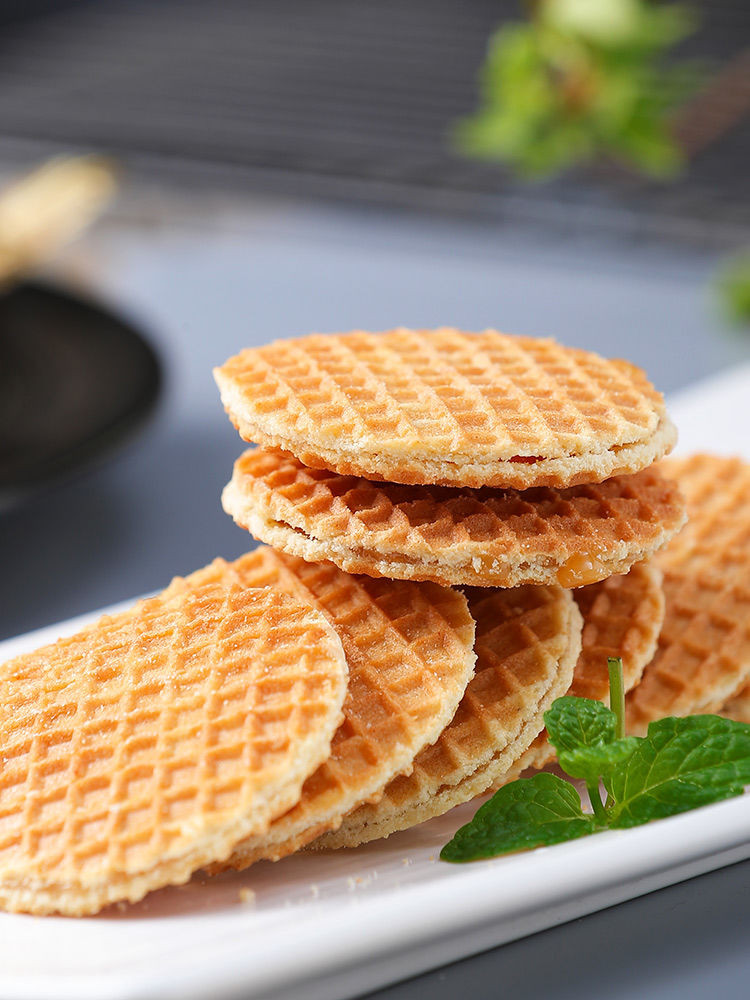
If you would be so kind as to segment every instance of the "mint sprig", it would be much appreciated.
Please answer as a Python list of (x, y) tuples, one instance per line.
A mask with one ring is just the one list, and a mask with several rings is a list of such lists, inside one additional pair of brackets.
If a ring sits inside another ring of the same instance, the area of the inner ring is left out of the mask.
[(647, 738), (636, 741), (638, 745), (623, 767), (604, 776), (604, 784), (613, 801), (609, 814), (609, 825), (615, 827), (629, 827), (742, 794), (744, 785), (750, 784), (750, 725), (712, 715), (699, 715), (682, 718), (665, 718), (650, 724)]
[[(577, 838), (596, 831), (597, 827), (593, 817), (583, 813), (580, 798), (574, 787), (559, 777), (540, 771), (530, 778), (516, 780), (500, 788), (491, 799), (478, 810), (472, 822), (462, 827), (442, 850), (440, 856), (445, 861), (460, 862), (492, 857), (498, 854), (552, 844)], [(502, 843), (502, 851), (497, 851), (498, 841)]]
[[(574, 839), (609, 828), (628, 828), (741, 794), (750, 780), (750, 725), (712, 715), (666, 718), (650, 724), (646, 737), (625, 737), (622, 660), (609, 660), (611, 710), (598, 701), (567, 696), (556, 700), (544, 717), (548, 737), (555, 747), (559, 766), (569, 777), (585, 780), (592, 813), (584, 813), (576, 788), (562, 778), (542, 771), (528, 779), (519, 779), (500, 788), (440, 852), (442, 861), (465, 862)], [(607, 795), (603, 801), (600, 790), (602, 785)]]
[(528, 0), (529, 20), (503, 24), (490, 38), (486, 59), (479, 76), (480, 104), (476, 111), (456, 124), (453, 141), (464, 154), (479, 159), (505, 162), (524, 179), (550, 177), (575, 165), (607, 158), (655, 177), (668, 178), (681, 170), (684, 155), (673, 137), (672, 113), (696, 90), (704, 74), (694, 62), (669, 58), (675, 45), (696, 30), (696, 17), (692, 7), (674, 3), (653, 3), (648, 0)]

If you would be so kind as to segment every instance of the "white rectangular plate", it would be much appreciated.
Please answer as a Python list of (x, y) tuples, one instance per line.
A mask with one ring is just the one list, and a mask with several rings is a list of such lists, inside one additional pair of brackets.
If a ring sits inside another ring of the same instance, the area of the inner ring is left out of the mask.
[[(75, 920), (0, 914), (0, 995), (6, 1000), (107, 1000), (111, 998), (270, 998), (332, 1000), (360, 993), (681, 880), (750, 857), (750, 795), (632, 830), (620, 831), (492, 861), (454, 867), (437, 861), (440, 848), (476, 808), (472, 803), (417, 828), (353, 851), (295, 856), (275, 865), (263, 861), (248, 871), (155, 892), (136, 906), (114, 907), (98, 918)], [(672, 401), (671, 410), (681, 430), (680, 452), (702, 449), (750, 455), (745, 435), (750, 422), (750, 371), (750, 366), (694, 387)], [(93, 614), (0, 643), (0, 661), (74, 631), (97, 615)]]

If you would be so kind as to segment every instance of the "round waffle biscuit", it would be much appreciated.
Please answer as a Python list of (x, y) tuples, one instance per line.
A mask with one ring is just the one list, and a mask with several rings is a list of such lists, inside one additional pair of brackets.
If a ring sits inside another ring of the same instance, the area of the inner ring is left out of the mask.
[(727, 701), (737, 695), (750, 678), (750, 466), (739, 458), (696, 455), (666, 462), (663, 471), (676, 479), (686, 497), (689, 519), (686, 527), (656, 559), (663, 571), (666, 613), (656, 655), (645, 670), (642, 681), (626, 700), (628, 731), (636, 735), (645, 731), (650, 721), (666, 716), (719, 711)]
[(346, 692), (347, 668), (340, 640), (324, 616), (300, 598), (271, 590), (243, 590), (224, 580), (206, 584), (190, 578), (157, 597), (141, 602), (128, 612), (106, 617), (75, 635), (0, 666), (0, 743), (4, 751), (0, 786), (0, 906), (13, 911), (75, 915), (91, 913), (116, 900), (138, 900), (151, 889), (182, 882), (204, 864), (227, 857), (237, 840), (262, 830), (297, 801), (305, 780), (328, 755)]
[(566, 487), (636, 472), (671, 450), (677, 434), (665, 411), (663, 400), (640, 369), (622, 360), (611, 361), (584, 350), (563, 347), (552, 340), (513, 336), (490, 330), (475, 335), (450, 328), (411, 330), (401, 328), (378, 334), (356, 331), (346, 334), (314, 335), (245, 350), (214, 371), (225, 408), (244, 440), (289, 451), (307, 466), (392, 482), (476, 487), (489, 486), (523, 489), (535, 486)]
[[(620, 657), (623, 662), (624, 690), (629, 693), (639, 683), (645, 668), (654, 655), (665, 614), (665, 602), (662, 587), (662, 573), (652, 562), (637, 563), (625, 576), (617, 576), (577, 590), (573, 593), (583, 619), (582, 646), (568, 694), (609, 703), (609, 679), (607, 662), (609, 657)], [(513, 780), (526, 769), (543, 767), (555, 759), (555, 752), (543, 730), (526, 752), (494, 786), (499, 786)]]
[(543, 727), (543, 713), (569, 688), (581, 644), (581, 617), (570, 592), (558, 587), (527, 587), (504, 590), (470, 590), (467, 595), (476, 626), (477, 670), (452, 720), (434, 744), (417, 755), (412, 772), (392, 779), (378, 802), (363, 805), (345, 817), (339, 830), (325, 835), (313, 843), (315, 848), (351, 847), (414, 826), (486, 791), (526, 751)]
[(262, 858), (279, 859), (340, 824), (343, 815), (364, 801), (376, 799), (391, 778), (410, 769), (416, 754), (436, 739), (451, 720), (474, 672), (474, 623), (463, 594), (429, 583), (420, 584), (349, 576), (329, 563), (314, 565), (262, 547), (229, 565), (219, 560), (202, 573), (204, 577), (233, 578), (242, 586), (265, 587), (303, 595), (326, 615), (340, 636), (349, 666), (349, 687), (344, 706), (344, 720), (333, 738), (330, 757), (306, 780), (299, 802), (265, 832), (239, 843), (227, 863), (210, 866), (212, 873), (227, 867), (242, 868)]
[(590, 485), (566, 489), (538, 488), (521, 492), (487, 487), (479, 490), (380, 483), (305, 467), (293, 455), (273, 450), (255, 449), (246, 452), (236, 461), (233, 476), (223, 493), (223, 507), (239, 524), (274, 547), (311, 561), (329, 560), (346, 571), (390, 578), (428, 580), (445, 585), (513, 587), (528, 582), (576, 587), (623, 573), (666, 543), (685, 522), (684, 502), (675, 483), (652, 469)]
[(665, 613), (665, 601), (662, 586), (662, 572), (654, 562), (642, 562), (633, 566), (629, 572), (577, 590), (573, 594), (583, 618), (582, 649), (575, 669), (569, 695), (603, 701), (609, 706), (609, 677), (607, 661), (610, 657), (622, 658), (624, 686), (626, 692), (636, 687), (655, 652)]

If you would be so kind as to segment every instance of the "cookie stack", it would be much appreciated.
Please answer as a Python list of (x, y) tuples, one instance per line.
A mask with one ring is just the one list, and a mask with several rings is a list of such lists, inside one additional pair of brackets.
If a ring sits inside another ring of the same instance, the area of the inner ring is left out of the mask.
[[(415, 825), (551, 759), (541, 717), (555, 698), (566, 692), (607, 699), (607, 655), (624, 656), (627, 688), (635, 687), (654, 652), (664, 613), (660, 571), (648, 561), (685, 523), (684, 503), (676, 483), (653, 468), (677, 437), (661, 398), (639, 368), (545, 340), (510, 336), (490, 330), (477, 335), (446, 328), (312, 336), (243, 351), (215, 372), (225, 408), (243, 438), (260, 446), (242, 454), (222, 498), (226, 512), (270, 547), (247, 558), (276, 560), (298, 575), (316, 566), (349, 581), (395, 593), (401, 580), (461, 589), (476, 627), (474, 675), (450, 723), (383, 786), (351, 797), (349, 812), (318, 817), (316, 847), (352, 846)], [(227, 863), (240, 868), (259, 858), (278, 858), (313, 837), (291, 841), (265, 836), (239, 845)]]
[(129, 610), (0, 667), (0, 906), (13, 910), (83, 914), (187, 878), (200, 867), (214, 872), (303, 849), (356, 845), (414, 825), (551, 760), (542, 714), (564, 692), (607, 700), (606, 656), (624, 658), (630, 731), (641, 732), (652, 717), (722, 709), (740, 719), (750, 715), (750, 468), (738, 460), (703, 456), (657, 463), (676, 438), (661, 397), (638, 368), (544, 340), (442, 329), (307, 337), (244, 351), (215, 373), (227, 411), (243, 437), (259, 446), (241, 456), (223, 496), (227, 512), (265, 544), (230, 564), (220, 559)]

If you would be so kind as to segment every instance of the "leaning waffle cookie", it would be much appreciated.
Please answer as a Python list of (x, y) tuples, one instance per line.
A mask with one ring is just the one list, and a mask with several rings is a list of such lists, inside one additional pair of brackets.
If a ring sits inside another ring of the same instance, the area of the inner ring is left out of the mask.
[(750, 465), (738, 459), (703, 454), (666, 462), (664, 472), (675, 477), (687, 499), (689, 519), (681, 534), (656, 558), (664, 573), (666, 613), (657, 651), (640, 684), (626, 699), (628, 729), (636, 734), (644, 731), (650, 721), (665, 716), (717, 711), (743, 688), (750, 677)]
[(610, 361), (588, 351), (563, 347), (552, 340), (513, 336), (490, 330), (475, 335), (444, 327), (436, 330), (398, 329), (379, 334), (356, 331), (346, 334), (314, 335), (245, 350), (214, 371), (225, 408), (244, 440), (289, 451), (308, 466), (393, 482), (478, 487), (486, 485), (524, 489), (534, 486), (564, 487), (636, 472), (671, 450), (677, 435), (664, 409), (663, 400), (641, 370), (622, 360)]
[(570, 592), (558, 587), (523, 587), (510, 590), (469, 590), (469, 607), (476, 621), (477, 670), (454, 717), (436, 742), (417, 755), (412, 772), (391, 780), (379, 802), (363, 805), (347, 816), (339, 830), (315, 840), (314, 848), (350, 847), (414, 826), (486, 791), (525, 752), (543, 727), (543, 713), (570, 685), (580, 648), (581, 618)]
[(665, 603), (662, 585), (662, 571), (652, 562), (637, 563), (626, 575), (616, 576), (575, 591), (574, 597), (583, 617), (582, 648), (575, 670), (569, 694), (609, 703), (609, 677), (607, 663), (609, 656), (622, 658), (625, 692), (630, 691), (640, 682), (644, 669), (654, 656), (665, 613)]
[(241, 525), (276, 548), (311, 561), (327, 559), (349, 572), (403, 579), (429, 580), (445, 585), (513, 587), (527, 582), (577, 587), (621, 573), (665, 544), (685, 522), (684, 502), (675, 483), (650, 469), (595, 485), (581, 485), (564, 490), (540, 488), (524, 491), (485, 488), (478, 490), (380, 483), (305, 467), (293, 455), (258, 448), (244, 453), (235, 464), (234, 474), (223, 495), (224, 508)]
[(261, 858), (276, 859), (294, 851), (323, 832), (338, 826), (344, 814), (365, 800), (375, 798), (394, 775), (409, 770), (416, 754), (426, 745), (435, 741), (452, 717), (474, 671), (474, 623), (463, 594), (428, 583), (421, 584), (353, 577), (328, 564), (309, 564), (262, 547), (229, 565), (220, 561), (203, 573), (234, 579), (243, 586), (265, 586), (301, 594), (326, 614), (341, 638), (349, 666), (349, 688), (344, 705), (344, 720), (333, 738), (330, 757), (307, 779), (298, 803), (265, 832), (239, 843), (227, 864), (211, 866), (212, 872), (224, 867), (242, 868)]
[[(625, 576), (618, 576), (577, 590), (573, 593), (583, 619), (582, 646), (568, 694), (609, 703), (608, 657), (620, 657), (623, 662), (624, 689), (627, 693), (639, 683), (645, 667), (653, 657), (664, 618), (665, 604), (662, 587), (662, 574), (654, 563), (638, 563)], [(544, 730), (508, 773), (495, 783), (497, 787), (515, 779), (524, 769), (541, 768), (554, 759), (555, 753)]]
[(225, 581), (215, 584), (191, 580), (118, 616), (108, 616), (74, 636), (8, 662), (0, 668), (0, 743), (4, 760), (0, 780), (0, 906), (15, 912), (89, 914), (116, 900), (137, 900), (153, 888), (186, 881), (201, 865), (227, 857), (238, 839), (263, 830), (298, 799), (304, 781), (328, 755), (345, 696), (347, 669), (341, 642), (325, 617), (302, 599), (272, 590), (244, 590)]

